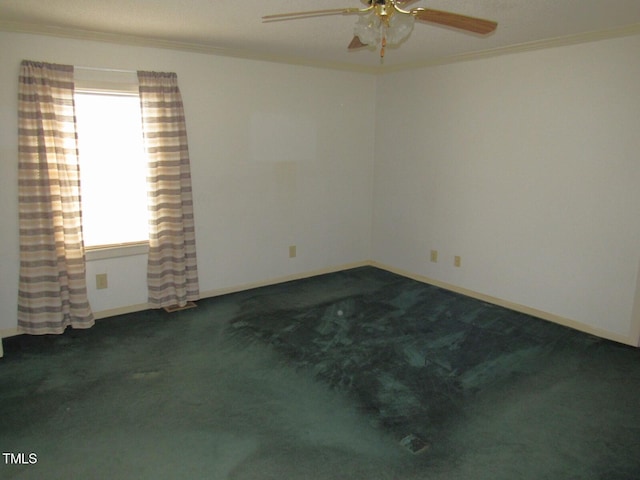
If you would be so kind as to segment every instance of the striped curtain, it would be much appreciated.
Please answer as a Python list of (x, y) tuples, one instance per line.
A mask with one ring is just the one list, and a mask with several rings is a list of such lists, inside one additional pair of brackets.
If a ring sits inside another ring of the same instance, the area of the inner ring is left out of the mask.
[(138, 75), (144, 137), (149, 166), (148, 182), (149, 194), (149, 249), (147, 279), (149, 295), (148, 302), (154, 308), (182, 306), (199, 298), (199, 291), (190, 167), (185, 120), (182, 101), (175, 73), (143, 72), (139, 70)]
[(73, 66), (68, 66), (22, 61), (19, 80), (19, 205), (20, 269), (18, 304), (18, 329), (25, 334), (51, 334), (62, 333), (66, 327), (89, 328), (95, 323), (87, 297), (84, 248), (82, 234), (79, 169), (74, 104)]

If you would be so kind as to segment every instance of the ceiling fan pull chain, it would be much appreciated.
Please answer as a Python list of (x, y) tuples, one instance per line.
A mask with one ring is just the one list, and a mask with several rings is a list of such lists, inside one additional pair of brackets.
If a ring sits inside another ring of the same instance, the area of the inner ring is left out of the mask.
[(382, 37), (381, 44), (380, 57), (383, 58), (384, 58), (387, 41), (386, 43), (386, 37), (384, 34)]

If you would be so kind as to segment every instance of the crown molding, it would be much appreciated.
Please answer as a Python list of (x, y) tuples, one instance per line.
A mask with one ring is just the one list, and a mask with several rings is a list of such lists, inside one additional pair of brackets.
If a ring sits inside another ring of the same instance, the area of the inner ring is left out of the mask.
[(430, 61), (409, 63), (397, 66), (386, 67), (382, 73), (389, 73), (399, 71), (416, 69), (434, 66), (489, 58), (498, 56), (559, 47), (580, 44), (609, 39), (636, 35), (640, 34), (640, 23), (630, 25), (606, 30), (594, 31), (542, 40), (529, 42), (503, 47), (441, 58)]
[(111, 33), (45, 25), (4, 21), (0, 20), (0, 31), (38, 35), (45, 35), (71, 39), (111, 43), (132, 46), (156, 48), (236, 58), (313, 67), (373, 74), (380, 72), (380, 67), (371, 67), (354, 65), (336, 62), (324, 62), (295, 57), (263, 54), (247, 51), (223, 48), (205, 44), (184, 42), (151, 37)]
[(4, 21), (0, 20), (0, 31), (53, 36), (72, 39), (113, 43), (134, 46), (157, 48), (269, 62), (372, 74), (382, 74), (489, 58), (504, 55), (565, 46), (640, 34), (640, 23), (611, 29), (564, 36), (464, 54), (445, 57), (429, 61), (408, 63), (395, 66), (365, 66), (333, 62), (313, 61), (305, 58), (263, 54), (247, 51), (223, 48), (205, 44), (183, 42), (150, 37), (110, 33), (44, 25)]

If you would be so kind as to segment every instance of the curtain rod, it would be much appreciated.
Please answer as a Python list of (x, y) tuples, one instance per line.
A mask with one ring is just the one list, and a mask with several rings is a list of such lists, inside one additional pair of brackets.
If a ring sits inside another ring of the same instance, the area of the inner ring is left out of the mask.
[(87, 70), (96, 71), (108, 72), (121, 73), (137, 74), (137, 71), (133, 70), (120, 69), (108, 68), (93, 67), (83, 66), (74, 66), (75, 69)]

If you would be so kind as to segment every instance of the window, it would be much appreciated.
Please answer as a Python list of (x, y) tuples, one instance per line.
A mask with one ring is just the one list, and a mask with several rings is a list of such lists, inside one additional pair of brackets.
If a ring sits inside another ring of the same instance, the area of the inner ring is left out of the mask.
[(88, 249), (148, 241), (147, 200), (147, 162), (144, 150), (139, 96), (137, 90), (121, 91), (81, 87), (77, 85), (75, 93), (76, 114), (80, 165), (84, 244)]

